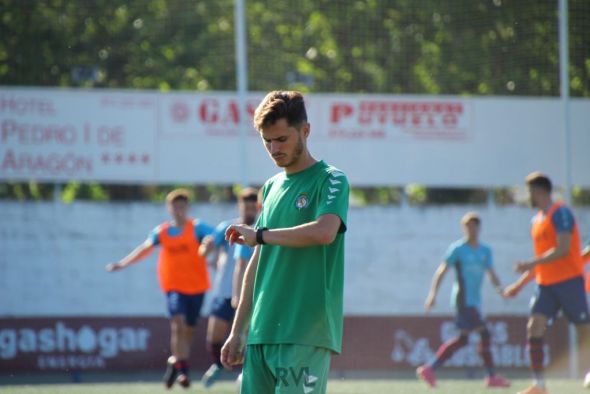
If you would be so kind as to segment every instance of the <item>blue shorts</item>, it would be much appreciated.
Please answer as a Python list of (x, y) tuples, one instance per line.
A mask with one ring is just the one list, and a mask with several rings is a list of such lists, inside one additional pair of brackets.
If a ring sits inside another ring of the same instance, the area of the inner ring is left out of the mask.
[(576, 324), (583, 324), (590, 323), (588, 312), (588, 308), (583, 278), (580, 276), (565, 281), (550, 285), (538, 285), (531, 301), (531, 314), (541, 314), (547, 317), (550, 321), (554, 320), (561, 309), (570, 322)]
[(174, 291), (166, 292), (168, 313), (169, 317), (178, 315), (182, 315), (185, 317), (185, 321), (188, 326), (195, 326), (199, 317), (204, 297), (204, 293), (189, 295)]
[(485, 321), (482, 318), (478, 308), (474, 307), (457, 307), (457, 313), (455, 322), (456, 326), (459, 330), (465, 330), (469, 331), (477, 329), (486, 325)]
[(235, 313), (235, 309), (231, 306), (231, 298), (216, 297), (213, 301), (210, 315), (226, 321), (228, 322), (232, 322), (234, 318)]

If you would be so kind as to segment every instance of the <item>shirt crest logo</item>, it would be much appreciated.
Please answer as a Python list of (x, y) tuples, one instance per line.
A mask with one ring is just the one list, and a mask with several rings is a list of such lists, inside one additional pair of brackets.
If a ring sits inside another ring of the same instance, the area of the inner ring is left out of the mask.
[(306, 193), (300, 193), (295, 202), (295, 204), (296, 208), (300, 210), (306, 208), (309, 204), (309, 199)]

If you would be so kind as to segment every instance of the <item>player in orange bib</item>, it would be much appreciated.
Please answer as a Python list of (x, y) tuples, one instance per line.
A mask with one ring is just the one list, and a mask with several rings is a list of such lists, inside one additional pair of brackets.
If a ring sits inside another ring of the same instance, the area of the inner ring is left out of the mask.
[(547, 176), (536, 171), (525, 178), (532, 206), (540, 209), (533, 218), (531, 233), (535, 256), (531, 261), (517, 262), (514, 270), (522, 274), (518, 281), (505, 290), (505, 296), (515, 297), (527, 283), (535, 278), (538, 287), (531, 303), (531, 313), (527, 326), (528, 348), (534, 380), (534, 384), (519, 394), (546, 394), (543, 370), (544, 362), (544, 339), (545, 331), (561, 309), (569, 321), (577, 326), (580, 353), (584, 353), (582, 343), (587, 345), (590, 338), (590, 322), (586, 297), (584, 290), (582, 254), (578, 227), (571, 210), (563, 203), (553, 201), (551, 197), (552, 183)]
[(195, 325), (199, 317), (204, 295), (210, 286), (210, 282), (205, 258), (198, 253), (202, 240), (213, 231), (212, 227), (200, 221), (188, 218), (189, 200), (189, 192), (183, 189), (177, 189), (167, 194), (166, 203), (169, 212), (173, 219), (170, 223), (166, 222), (155, 228), (146, 241), (117, 263), (107, 264), (106, 269), (110, 272), (120, 270), (147, 257), (157, 245), (161, 246), (158, 262), (158, 273), (161, 289), (166, 294), (171, 330), (170, 344), (171, 348), (171, 355), (168, 359), (164, 382), (167, 388), (171, 388), (175, 381), (185, 388), (190, 386), (187, 363)]

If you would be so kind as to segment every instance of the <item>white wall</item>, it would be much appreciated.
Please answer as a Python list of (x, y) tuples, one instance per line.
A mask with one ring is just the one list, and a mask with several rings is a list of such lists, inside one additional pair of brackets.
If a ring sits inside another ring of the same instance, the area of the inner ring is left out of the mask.
[[(483, 207), (451, 206), (443, 207), (411, 208), (384, 208), (376, 207), (350, 210), (350, 231), (348, 246), (346, 297), (347, 312), (353, 314), (419, 314), (423, 312), (422, 305), (430, 286), (432, 274), (441, 261), (450, 242), (461, 237), (459, 220), (466, 211), (471, 209), (478, 210), (482, 217), (482, 240), (492, 247), (496, 270), (504, 286), (517, 278), (511, 268), (516, 261), (531, 257), (532, 249), (529, 234), (533, 211), (525, 207)], [(533, 289), (532, 284), (515, 300), (502, 300), (487, 281), (484, 286), (483, 301), (484, 313), (521, 314), (527, 312), (529, 299)], [(453, 273), (450, 271), (443, 284), (434, 313), (451, 313), (450, 296)], [(578, 220), (583, 240), (590, 239), (590, 209), (576, 209), (576, 216)]]
[[(121, 257), (142, 241), (153, 227), (168, 217), (160, 204), (139, 203), (125, 204), (76, 203), (69, 205), (58, 203), (32, 203), (0, 202), (0, 316), (95, 316), (99, 315), (120, 316), (140, 315), (159, 316), (164, 313), (164, 303), (157, 284), (155, 256), (124, 271), (110, 274), (104, 271), (104, 265)], [(465, 211), (475, 207), (392, 207), (350, 208), (345, 291), (345, 312), (358, 315), (419, 314), (434, 271), (449, 243), (461, 236), (458, 221)], [(483, 218), (483, 239), (493, 247), (498, 274), (505, 285), (516, 277), (511, 268), (514, 261), (530, 257), (529, 223), (533, 211), (522, 207), (484, 207), (477, 207)], [(484, 310), (489, 313), (526, 314), (531, 287), (513, 302), (502, 301), (487, 283), (484, 290)], [(214, 224), (235, 215), (234, 205), (194, 205), (192, 214)], [(590, 208), (575, 210), (583, 238), (590, 239)], [(450, 277), (444, 282), (435, 313), (449, 313)]]

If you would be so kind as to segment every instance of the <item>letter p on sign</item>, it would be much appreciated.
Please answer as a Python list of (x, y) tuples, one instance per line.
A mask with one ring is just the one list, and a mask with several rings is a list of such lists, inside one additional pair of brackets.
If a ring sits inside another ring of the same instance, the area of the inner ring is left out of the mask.
[(337, 103), (332, 106), (331, 111), (331, 123), (338, 123), (344, 118), (351, 116), (353, 112), (353, 108), (351, 105), (343, 103)]

